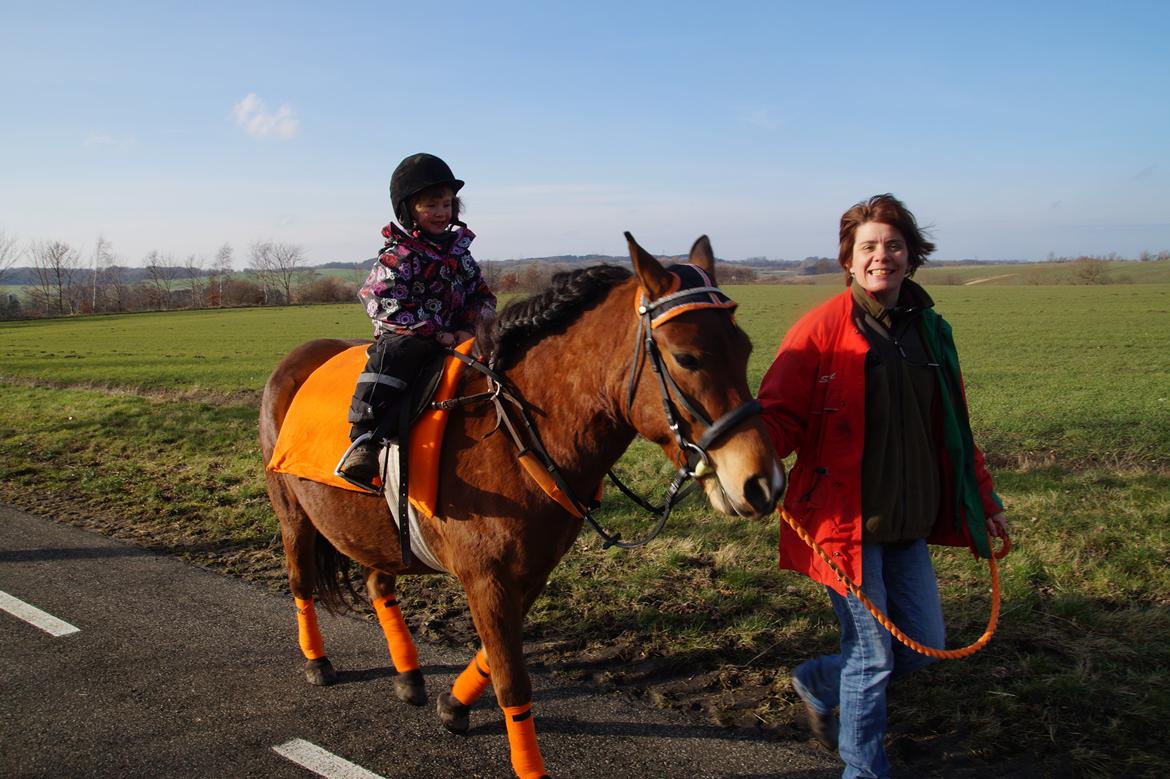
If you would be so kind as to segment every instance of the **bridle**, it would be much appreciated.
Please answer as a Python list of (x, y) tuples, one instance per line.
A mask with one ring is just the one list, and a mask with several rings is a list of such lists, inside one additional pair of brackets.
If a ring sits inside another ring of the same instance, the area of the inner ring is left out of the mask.
[[(697, 285), (685, 287), (650, 302), (644, 290), (639, 291), (638, 306), (639, 324), (635, 337), (634, 358), (631, 370), (626, 403), (628, 415), (632, 415), (633, 404), (641, 372), (643, 354), (647, 358), (657, 379), (665, 417), (679, 452), (679, 472), (700, 480), (714, 471), (707, 451), (732, 429), (750, 417), (760, 414), (762, 409), (758, 401), (753, 399), (722, 415), (714, 422), (688, 398), (669, 371), (653, 336), (654, 329), (678, 314), (701, 308), (720, 308), (734, 311), (736, 304), (712, 283), (705, 272), (693, 265), (676, 265), (669, 268), (680, 282), (683, 275), (697, 275)], [(678, 420), (679, 415), (672, 396), (677, 397), (691, 417), (704, 425), (706, 429), (698, 441), (691, 440), (682, 434)]]
[[(686, 311), (716, 308), (734, 310), (737, 305), (720, 290), (703, 270), (693, 265), (672, 265), (667, 269), (677, 280), (673, 291), (652, 301), (641, 288), (636, 296), (638, 321), (626, 400), (627, 418), (632, 417), (633, 405), (644, 362), (648, 361), (656, 377), (665, 417), (678, 450), (677, 471), (667, 490), (662, 506), (654, 506), (636, 494), (610, 470), (607, 474), (621, 492), (648, 512), (660, 515), (655, 527), (638, 541), (622, 541), (620, 533), (608, 533), (591, 514), (600, 504), (582, 500), (569, 485), (544, 446), (527, 404), (494, 368), (468, 356), (452, 351), (452, 355), (488, 378), (488, 392), (432, 404), (438, 408), (450, 408), (479, 400), (492, 400), (497, 411), (497, 423), (491, 433), (503, 425), (517, 446), (519, 462), (545, 492), (573, 515), (587, 522), (602, 539), (604, 549), (613, 546), (628, 549), (644, 546), (661, 532), (674, 506), (692, 492), (700, 481), (716, 474), (708, 452), (741, 423), (761, 413), (761, 405), (754, 399), (741, 404), (713, 421), (687, 397), (669, 371), (654, 337), (654, 330), (661, 324)], [(696, 441), (682, 432), (676, 398), (692, 419), (704, 425), (706, 429)], [(506, 400), (518, 411), (528, 439), (527, 445), (503, 405)]]

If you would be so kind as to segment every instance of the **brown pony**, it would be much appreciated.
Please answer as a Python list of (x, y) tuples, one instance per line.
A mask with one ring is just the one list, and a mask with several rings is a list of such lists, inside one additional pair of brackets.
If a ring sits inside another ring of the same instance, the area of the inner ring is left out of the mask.
[[(592, 497), (605, 475), (638, 434), (660, 445), (671, 462), (684, 463), (696, 440), (703, 444), (698, 477), (712, 506), (725, 514), (754, 517), (771, 512), (783, 488), (783, 478), (764, 428), (755, 413), (745, 374), (751, 341), (733, 320), (733, 304), (718, 292), (707, 296), (724, 304), (681, 304), (651, 327), (647, 308), (679, 296), (680, 275), (665, 268), (627, 236), (635, 274), (613, 266), (599, 266), (560, 275), (546, 293), (509, 305), (480, 338), (513, 391), (531, 410), (539, 436), (573, 494)], [(490, 682), (504, 712), (514, 771), (524, 779), (545, 776), (531, 714), (531, 683), (523, 658), (522, 622), (553, 569), (578, 536), (583, 522), (548, 496), (518, 464), (516, 444), (498, 425), (496, 409), (482, 402), (453, 410), (445, 431), (439, 477), (438, 517), (420, 517), (422, 541), (463, 586), (482, 647), (467, 668), (438, 700), (439, 717), (449, 730), (466, 732), (469, 707)], [(417, 559), (404, 566), (394, 519), (383, 497), (344, 490), (266, 470), (268, 492), (280, 524), (309, 682), (324, 685), (335, 678), (315, 623), (314, 594), (328, 604), (341, 593), (342, 554), (367, 569), (366, 586), (385, 633), (396, 670), (396, 695), (417, 705), (427, 699), (416, 651), (393, 594), (397, 575), (436, 573)], [(296, 391), (314, 369), (354, 342), (320, 339), (297, 348), (278, 366), (264, 388), (259, 433), (265, 462), (269, 463), (281, 425)], [(691, 249), (688, 272), (707, 278), (707, 289), (714, 289), (714, 257), (705, 235)], [(487, 379), (475, 373), (463, 386), (465, 395), (485, 390)], [(651, 369), (648, 351), (658, 358), (665, 377)], [(667, 406), (677, 411), (676, 432), (669, 427)], [(513, 408), (509, 419), (523, 429)]]

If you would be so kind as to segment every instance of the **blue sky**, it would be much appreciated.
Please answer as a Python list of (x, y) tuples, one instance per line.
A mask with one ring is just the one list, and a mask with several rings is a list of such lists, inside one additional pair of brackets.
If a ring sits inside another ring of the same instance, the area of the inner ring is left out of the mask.
[(834, 256), (838, 218), (849, 205), (872, 194), (893, 191), (933, 230), (940, 258), (1025, 259), (1114, 252), (1129, 257), (1170, 248), (1170, 8), (1166, 3), (972, 3), (608, 2), (70, 3), (1, 1), (0, 34), (0, 230), (23, 241), (63, 240), (87, 255), (102, 234), (124, 264), (140, 264), (147, 251), (208, 257), (229, 241), (242, 268), (251, 242), (271, 239), (301, 244), (312, 262), (371, 258), (381, 245), (380, 228), (390, 218), (389, 175), (402, 156), (424, 150), (443, 156), (467, 184), (463, 193), (479, 259), (622, 252), (627, 228), (653, 253), (682, 253), (705, 232), (722, 258)]

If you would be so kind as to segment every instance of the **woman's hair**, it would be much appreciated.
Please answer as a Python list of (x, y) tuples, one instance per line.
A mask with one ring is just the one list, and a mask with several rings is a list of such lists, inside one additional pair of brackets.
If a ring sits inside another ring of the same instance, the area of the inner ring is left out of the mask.
[(909, 258), (908, 276), (912, 276), (936, 248), (935, 244), (926, 238), (926, 234), (918, 225), (914, 216), (905, 205), (891, 194), (887, 193), (874, 196), (853, 206), (843, 214), (840, 221), (838, 261), (845, 273), (845, 283), (849, 284), (853, 249), (858, 228), (868, 222), (882, 223), (897, 228), (906, 242)]
[(447, 183), (441, 183), (427, 188), (411, 196), (407, 201), (406, 214), (402, 215), (402, 219), (410, 223), (401, 225), (408, 230), (414, 230), (416, 226), (414, 216), (414, 207), (417, 202), (428, 197), (440, 196), (445, 192), (451, 193), (452, 199), (452, 208), (451, 219), (453, 223), (458, 220), (463, 208), (462, 200), (455, 194), (451, 185)]

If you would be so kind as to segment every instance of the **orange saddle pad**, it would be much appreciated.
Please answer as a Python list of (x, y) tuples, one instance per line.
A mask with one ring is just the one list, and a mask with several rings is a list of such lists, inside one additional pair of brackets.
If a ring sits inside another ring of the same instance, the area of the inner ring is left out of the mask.
[[(268, 469), (351, 491), (364, 491), (334, 474), (335, 468), (350, 443), (347, 416), (356, 382), (366, 363), (366, 346), (360, 345), (342, 351), (317, 368), (304, 383), (295, 395), (280, 431)], [(413, 424), (410, 436), (409, 496), (416, 510), (428, 516), (434, 516), (437, 498), (439, 454), (448, 416), (447, 411), (428, 409)], [(433, 400), (447, 400), (455, 394), (463, 364), (454, 358), (448, 358)], [(466, 355), (475, 341), (469, 340), (456, 349)]]

